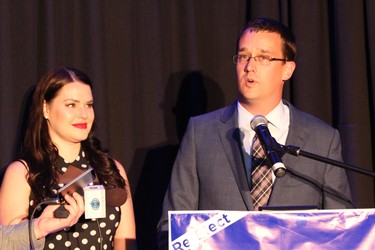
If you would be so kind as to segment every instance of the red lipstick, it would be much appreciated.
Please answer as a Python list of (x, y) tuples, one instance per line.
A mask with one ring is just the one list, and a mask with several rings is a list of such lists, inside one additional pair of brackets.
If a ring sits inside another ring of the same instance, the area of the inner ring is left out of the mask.
[(78, 124), (73, 124), (74, 127), (82, 129), (86, 129), (87, 127), (87, 123), (76, 123)]

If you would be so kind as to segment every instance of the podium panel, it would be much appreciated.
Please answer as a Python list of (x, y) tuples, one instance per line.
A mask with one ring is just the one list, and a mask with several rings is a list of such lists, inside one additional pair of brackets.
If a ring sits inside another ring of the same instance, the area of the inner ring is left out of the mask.
[(219, 249), (263, 249), (267, 250), (280, 249), (323, 249), (327, 250), (348, 249), (375, 249), (375, 209), (346, 209), (342, 210), (315, 210), (267, 212), (241, 211), (169, 211), (169, 250)]

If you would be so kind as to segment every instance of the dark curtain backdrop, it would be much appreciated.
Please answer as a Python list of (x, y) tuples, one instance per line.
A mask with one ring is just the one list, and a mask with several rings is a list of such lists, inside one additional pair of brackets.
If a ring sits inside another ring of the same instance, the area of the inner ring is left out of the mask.
[[(0, 11), (0, 142), (0, 165), (2, 169), (13, 160), (24, 125), (23, 118), (28, 106), (27, 97), (32, 87), (47, 70), (63, 65), (76, 67), (86, 72), (94, 82), (95, 107), (98, 126), (97, 135), (116, 158), (122, 162), (128, 173), (134, 198), (139, 242), (141, 249), (152, 249), (155, 223), (160, 214), (162, 198), (169, 179), (172, 164), (188, 117), (210, 111), (233, 102), (237, 95), (234, 66), (231, 59), (235, 51), (237, 36), (240, 28), (249, 18), (265, 16), (280, 20), (292, 29), (296, 36), (298, 48), (297, 68), (293, 77), (286, 85), (284, 97), (300, 109), (315, 115), (339, 129), (342, 138), (344, 158), (346, 163), (373, 171), (374, 137), (372, 132), (374, 127), (375, 21), (375, 2), (371, 0), (247, 0), (196, 0), (186, 1), (121, 0), (116, 1), (80, 0), (1, 0)], [(355, 204), (362, 208), (374, 207), (374, 177), (349, 172)]]

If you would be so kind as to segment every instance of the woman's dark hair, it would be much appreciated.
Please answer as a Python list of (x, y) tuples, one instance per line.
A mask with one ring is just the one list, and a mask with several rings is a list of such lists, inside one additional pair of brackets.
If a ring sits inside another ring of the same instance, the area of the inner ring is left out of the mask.
[[(69, 67), (62, 67), (50, 71), (42, 77), (36, 86), (32, 98), (32, 102), (28, 119), (28, 123), (21, 151), (21, 158), (27, 162), (29, 168), (28, 177), (28, 182), (35, 197), (35, 205), (47, 198), (50, 198), (56, 195), (51, 188), (56, 186), (58, 173), (54, 166), (58, 157), (58, 151), (56, 147), (52, 142), (48, 132), (48, 126), (46, 120), (43, 115), (43, 106), (44, 102), (49, 103), (56, 97), (60, 89), (67, 84), (74, 81), (78, 81), (88, 85), (92, 88), (92, 83), (88, 76), (82, 71)], [(90, 164), (94, 168), (99, 181), (107, 188), (117, 188), (115, 187), (125, 188), (125, 181), (121, 176), (114, 161), (110, 156), (107, 151), (101, 147), (101, 143), (94, 135), (95, 124), (89, 133), (88, 138), (82, 142), (82, 147)]]
[(293, 34), (290, 29), (281, 23), (275, 20), (267, 18), (257, 18), (249, 21), (241, 30), (238, 37), (237, 41), (237, 45), (236, 52), (238, 52), (238, 43), (244, 32), (248, 30), (251, 32), (269, 32), (276, 33), (280, 35), (282, 41), (282, 45), (283, 55), (288, 61), (294, 61), (296, 56), (297, 51), (296, 47), (295, 38)]

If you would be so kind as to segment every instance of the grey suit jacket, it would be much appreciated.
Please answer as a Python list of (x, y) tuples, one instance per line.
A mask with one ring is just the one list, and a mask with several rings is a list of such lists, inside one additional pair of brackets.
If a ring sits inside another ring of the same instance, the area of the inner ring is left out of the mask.
[[(250, 187), (246, 177), (246, 173), (242, 154), (240, 134), (238, 127), (238, 117), (236, 109), (236, 103), (229, 106), (207, 114), (191, 118), (174, 164), (170, 184), (165, 196), (161, 221), (167, 221), (168, 210), (253, 210), (252, 202), (250, 196)], [(284, 177), (276, 179), (268, 206), (316, 206), (320, 208), (351, 208), (351, 195), (345, 171), (340, 168), (306, 158), (285, 154), (282, 159), (288, 171)], [(338, 131), (320, 120), (298, 110), (289, 103), (284, 101), (290, 108), (290, 126), (286, 144), (299, 147), (305, 151), (342, 162), (340, 137)], [(162, 230), (166, 229), (165, 225)]]
[[(0, 249), (12, 250), (25, 249), (30, 249), (29, 235), (28, 226), (28, 222), (22, 222), (22, 223), (11, 225), (6, 226), (4, 225), (0, 225)], [(45, 242), (45, 238), (37, 240), (34, 233), (34, 230), (32, 230), (32, 237), (34, 248), (36, 250), (40, 250), (44, 248)]]

